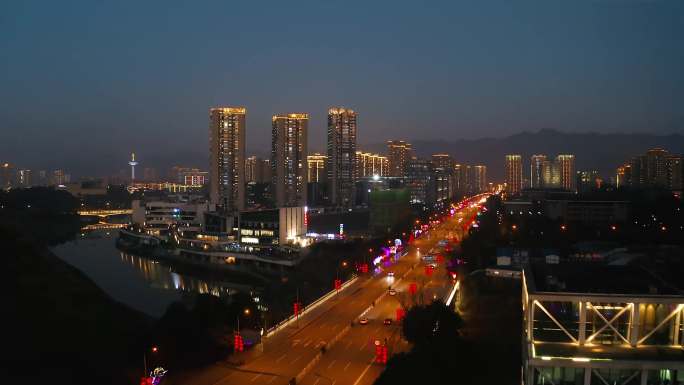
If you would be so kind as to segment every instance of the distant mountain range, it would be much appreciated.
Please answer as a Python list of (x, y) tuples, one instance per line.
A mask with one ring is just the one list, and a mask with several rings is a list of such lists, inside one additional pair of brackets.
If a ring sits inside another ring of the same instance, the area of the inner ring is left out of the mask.
[[(533, 154), (545, 154), (552, 157), (560, 153), (570, 153), (576, 155), (576, 169), (596, 169), (605, 177), (613, 176), (617, 167), (634, 156), (640, 154), (653, 147), (661, 147), (673, 153), (684, 154), (684, 134), (663, 135), (649, 134), (631, 134), (565, 133), (550, 129), (544, 129), (536, 132), (524, 132), (506, 137), (496, 138), (445, 140), (409, 140), (418, 156), (427, 158), (436, 153), (450, 153), (457, 162), (468, 164), (485, 164), (488, 168), (488, 178), (492, 181), (503, 180), (503, 171), (504, 155), (512, 153), (521, 154), (524, 160), (523, 166), (525, 174), (529, 173), (529, 156)], [(78, 175), (100, 175), (104, 172), (120, 172), (127, 176), (130, 170), (125, 164), (130, 154), (118, 149), (110, 149), (99, 153), (84, 163), (80, 153), (65, 154), (61, 164), (68, 171)], [(174, 165), (194, 166), (206, 169), (208, 162), (208, 152), (193, 148), (186, 148), (181, 150), (143, 151), (137, 172), (142, 175), (144, 167), (156, 167), (160, 176), (165, 176), (169, 168)], [(385, 142), (365, 145), (359, 144), (358, 149), (386, 154), (387, 148)], [(264, 157), (269, 157), (268, 151), (247, 151), (248, 156), (256, 153)]]
[[(416, 140), (410, 141), (417, 156), (426, 158), (435, 153), (449, 153), (458, 163), (473, 164), (485, 164), (488, 168), (488, 180), (503, 180), (504, 154), (521, 154), (523, 158), (523, 173), (529, 173), (529, 157), (534, 154), (545, 154), (552, 158), (561, 153), (567, 153), (576, 155), (576, 166), (577, 170), (596, 169), (606, 178), (614, 175), (616, 168), (634, 156), (643, 153), (650, 148), (661, 147), (673, 153), (680, 154), (684, 152), (684, 135), (678, 134), (665, 135), (643, 134), (627, 134), (565, 133), (550, 129), (544, 129), (537, 132), (525, 132), (501, 138), (487, 138), (470, 140), (462, 139), (453, 141), (441, 140)], [(362, 150), (383, 153), (387, 151), (386, 143), (379, 143), (366, 146), (359, 146)]]

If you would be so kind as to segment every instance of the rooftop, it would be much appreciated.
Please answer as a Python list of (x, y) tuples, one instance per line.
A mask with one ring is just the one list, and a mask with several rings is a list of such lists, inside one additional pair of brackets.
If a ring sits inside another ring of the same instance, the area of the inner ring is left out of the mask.
[(579, 346), (575, 344), (554, 342), (535, 342), (534, 346), (536, 357), (548, 360), (559, 358), (572, 357), (591, 357), (591, 360), (602, 361), (628, 360), (631, 361), (644, 361), (644, 360), (661, 362), (676, 363), (680, 365), (684, 362), (684, 351), (681, 347), (675, 346), (668, 347), (664, 346), (643, 346), (635, 349), (627, 345), (589, 345)]
[(657, 273), (633, 264), (617, 265), (612, 265), (602, 262), (567, 261), (561, 260), (559, 264), (534, 263), (526, 267), (526, 277), (530, 291), (544, 292), (594, 294), (623, 295), (684, 295), (684, 291), (679, 287), (674, 287), (661, 279)]

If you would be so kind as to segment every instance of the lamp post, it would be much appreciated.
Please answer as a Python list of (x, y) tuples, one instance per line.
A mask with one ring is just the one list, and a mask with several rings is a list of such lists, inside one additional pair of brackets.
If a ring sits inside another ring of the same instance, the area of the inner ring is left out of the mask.
[[(145, 377), (148, 375), (147, 364), (147, 351), (146, 349), (143, 353), (144, 369), (143, 377)], [(158, 350), (157, 346), (152, 346), (151, 349), (152, 353), (156, 353)]]

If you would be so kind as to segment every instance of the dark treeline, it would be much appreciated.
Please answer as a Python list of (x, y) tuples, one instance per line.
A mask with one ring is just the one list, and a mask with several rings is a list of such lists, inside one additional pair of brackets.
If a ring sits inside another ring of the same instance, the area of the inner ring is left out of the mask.
[[(143, 353), (148, 351), (149, 366), (161, 363), (174, 365), (175, 370), (206, 364), (229, 354), (230, 345), (225, 339), (234, 326), (237, 317), (251, 301), (238, 295), (230, 305), (210, 295), (200, 295), (189, 304), (172, 304), (164, 316), (156, 320), (113, 300), (82, 273), (53, 255), (48, 246), (74, 238), (79, 233), (80, 223), (77, 213), (80, 202), (65, 191), (39, 187), (0, 192), (0, 243), (2, 247), (0, 267), (4, 274), (2, 295), (3, 317), (2, 345), (0, 349), (0, 382), (7, 383), (111, 384), (136, 383), (143, 373)], [(158, 354), (150, 354), (151, 346), (158, 346)]]

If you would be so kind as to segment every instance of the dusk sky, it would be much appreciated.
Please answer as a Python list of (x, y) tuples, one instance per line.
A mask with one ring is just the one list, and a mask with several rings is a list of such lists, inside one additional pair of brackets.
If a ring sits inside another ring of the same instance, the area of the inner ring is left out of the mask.
[(72, 168), (85, 173), (109, 172), (118, 162), (124, 168), (126, 154), (136, 150), (141, 161), (189, 153), (202, 154), (208, 151), (208, 107), (222, 105), (247, 107), (248, 151), (269, 152), (271, 115), (276, 112), (310, 112), (309, 137), (311, 150), (324, 150), (327, 107), (340, 105), (355, 109), (359, 115), (359, 144), (376, 143), (389, 139), (451, 139), (509, 135), (526, 130), (553, 128), (568, 132), (624, 132), (681, 133), (684, 129), (684, 1), (632, 0), (451, 1), (418, 3), (397, 1), (291, 2), (239, 1), (2, 1), (0, 7), (0, 160), (37, 168)]

